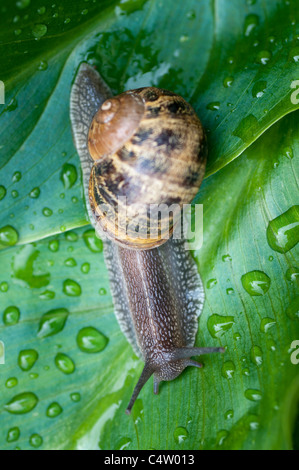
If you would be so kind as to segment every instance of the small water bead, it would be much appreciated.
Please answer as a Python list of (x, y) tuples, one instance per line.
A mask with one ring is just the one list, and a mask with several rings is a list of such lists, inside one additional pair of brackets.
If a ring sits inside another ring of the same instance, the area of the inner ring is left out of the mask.
[(70, 232), (65, 233), (65, 237), (67, 241), (74, 242), (78, 241), (78, 235), (77, 233), (73, 231), (68, 231)]
[(73, 393), (70, 396), (71, 400), (76, 403), (81, 401), (81, 394), (77, 392)]
[(34, 199), (38, 198), (40, 194), (40, 188), (36, 187), (34, 188), (30, 191), (29, 196), (30, 197)]
[(32, 434), (30, 437), (29, 442), (32, 447), (37, 448), (41, 447), (41, 446), (43, 443), (43, 438), (38, 434)]
[(4, 282), (1, 282), (0, 287), (0, 291), (4, 293), (5, 293), (9, 290), (9, 286), (7, 282), (6, 281), (2, 281)]
[(46, 414), (47, 417), (51, 418), (55, 418), (61, 414), (63, 410), (61, 406), (56, 402), (52, 402), (47, 409)]
[(236, 341), (239, 341), (241, 338), (241, 336), (239, 332), (235, 332), (233, 336)]
[(36, 406), (38, 402), (38, 398), (37, 397), (34, 393), (30, 392), (24, 392), (12, 398), (12, 400), (4, 406), (5, 410), (12, 414), (25, 414), (32, 411)]
[(186, 428), (182, 427), (177, 427), (174, 432), (174, 439), (177, 444), (181, 444), (188, 439), (189, 435), (189, 434)]
[(241, 278), (242, 285), (246, 292), (252, 296), (261, 296), (268, 292), (269, 288), (270, 288), (271, 280), (267, 274), (261, 271), (258, 270), (245, 273)]
[(68, 310), (64, 308), (59, 308), (51, 310), (43, 315), (40, 321), (39, 328), (37, 336), (40, 338), (43, 338), (54, 335), (62, 331), (64, 327), (69, 314)]
[(259, 17), (255, 14), (250, 14), (246, 16), (243, 30), (246, 37), (250, 36), (253, 31), (255, 30), (259, 23)]
[(79, 348), (82, 352), (91, 353), (97, 353), (104, 350), (109, 341), (107, 337), (99, 331), (93, 327), (85, 327), (79, 331), (76, 340), (77, 340), (77, 344)]
[(265, 65), (269, 62), (272, 57), (272, 53), (269, 51), (264, 50), (259, 52), (256, 58), (256, 62), (260, 64)]
[(8, 379), (7, 380), (5, 384), (6, 388), (13, 388), (18, 385), (18, 379), (16, 377), (12, 377)]
[(235, 372), (235, 366), (233, 362), (231, 361), (225, 361), (222, 367), (222, 376), (227, 379), (230, 380), (232, 379)]
[(19, 238), (18, 232), (12, 227), (12, 226), (8, 225), (1, 228), (0, 229), (0, 249), (2, 248), (9, 247), (14, 245), (18, 242)]
[(217, 433), (216, 441), (217, 445), (218, 446), (222, 446), (226, 438), (228, 437), (229, 433), (227, 430), (222, 430)]
[(252, 363), (259, 367), (262, 365), (263, 361), (263, 356), (261, 348), (258, 346), (254, 345), (251, 349), (250, 355)]
[(273, 339), (274, 338), (268, 338), (267, 341), (267, 346), (269, 350), (274, 352), (276, 349), (276, 345)]
[(20, 9), (24, 9), (27, 8), (30, 4), (31, 0), (19, 0), (16, 2), (16, 6)]
[(73, 252), (74, 250), (73, 246), (69, 246), (67, 249), (68, 252)]
[(132, 442), (130, 438), (126, 437), (123, 437), (117, 442), (115, 446), (115, 450), (124, 450), (129, 447)]
[(48, 245), (49, 250), (53, 252), (57, 252), (59, 248), (59, 240), (55, 239), (56, 240), (51, 240)]
[(64, 199), (65, 197), (65, 193), (61, 193), (60, 196), (61, 199)]
[(298, 243), (299, 239), (299, 205), (294, 205), (285, 212), (269, 222), (267, 229), (267, 240), (271, 248), (276, 251), (280, 253), (285, 253), (294, 247)]
[(94, 229), (89, 229), (84, 232), (83, 237), (84, 242), (91, 252), (96, 253), (102, 252), (103, 250), (103, 242), (96, 236), (95, 231)]
[(81, 11), (81, 15), (85, 16), (86, 15), (88, 14), (88, 9), (85, 9)]
[(20, 429), (18, 427), (14, 427), (8, 430), (6, 441), (9, 442), (14, 442), (18, 440), (20, 436)]
[(90, 269), (90, 264), (87, 262), (86, 262), (82, 264), (81, 268), (81, 272), (85, 274), (89, 273)]
[(258, 430), (260, 425), (258, 417), (254, 415), (250, 415), (248, 418), (248, 421), (249, 429), (252, 431)]
[(39, 376), (39, 374), (35, 373), (30, 373), (29, 375), (30, 379), (37, 379)]
[(293, 159), (294, 155), (293, 153), (293, 149), (290, 147), (286, 147), (283, 151), (283, 156), (284, 156), (290, 160)]
[(217, 314), (213, 314), (208, 318), (207, 325), (208, 329), (210, 333), (213, 338), (219, 338), (229, 330), (231, 329), (234, 323), (234, 317), (232, 316), (222, 316)]
[(269, 317), (262, 318), (260, 328), (261, 332), (266, 333), (274, 326), (276, 325), (276, 321), (273, 319)]
[(263, 96), (265, 92), (267, 86), (267, 82), (265, 81), (259, 81), (255, 83), (252, 89), (252, 94), (253, 98), (259, 98)]
[(299, 268), (292, 266), (294, 267), (290, 267), (286, 272), (286, 276), (287, 280), (293, 282), (297, 282), (299, 279)]
[(36, 40), (38, 40), (44, 36), (47, 32), (47, 26), (44, 24), (36, 24), (32, 29), (32, 33)]
[(242, 371), (242, 374), (247, 377), (250, 375), (250, 372), (248, 368), (244, 368)]
[(258, 390), (253, 389), (249, 389), (245, 391), (245, 398), (251, 401), (252, 401), (256, 402), (261, 400), (262, 399), (262, 395), (260, 391)]
[(231, 87), (234, 81), (234, 78), (232, 77), (226, 77), (223, 82), (224, 87), (226, 88)]
[(74, 185), (77, 180), (78, 175), (77, 174), (77, 170), (75, 166), (71, 164), (67, 163), (63, 165), (60, 176), (60, 180), (62, 181), (65, 188), (69, 189)]
[(39, 295), (39, 298), (42, 300), (50, 300), (56, 297), (54, 296), (56, 295), (54, 291), (47, 290), (43, 292)]
[(12, 112), (17, 109), (18, 105), (18, 102), (16, 98), (12, 98), (10, 102), (8, 104), (5, 110), (9, 112)]
[(270, 260), (272, 262), (274, 258), (273, 256), (269, 256), (268, 260), (269, 258), (269, 262)]
[(207, 284), (207, 288), (210, 289), (212, 288), (217, 284), (217, 280), (215, 279), (211, 279), (209, 280), (208, 280)]
[(65, 354), (61, 353), (58, 353), (55, 358), (55, 364), (58, 369), (62, 372), (67, 375), (72, 374), (75, 370), (75, 365), (73, 361), (70, 357)]
[(21, 29), (18, 29), (14, 30), (15, 37), (16, 36), (20, 36), (22, 32), (22, 30)]
[(100, 288), (99, 290), (99, 294), (102, 295), (106, 295), (107, 293), (106, 289), (104, 288)]
[(17, 198), (19, 195), (18, 191), (14, 190), (13, 191), (12, 189), (11, 194), (13, 198)]
[(75, 259), (73, 258), (69, 258), (67, 259), (66, 259), (64, 263), (65, 265), (65, 266), (69, 267), (73, 267), (77, 266), (77, 263)]
[(2, 185), (0, 185), (0, 202), (6, 195), (6, 188)]
[(41, 60), (38, 65), (37, 69), (40, 71), (44, 71), (48, 69), (48, 62), (45, 60)]
[(224, 416), (226, 420), (229, 420), (233, 418), (234, 416), (234, 411), (232, 410), (228, 410), (225, 414)]
[(226, 294), (229, 295), (235, 294), (234, 293), (234, 289), (232, 288), (227, 288), (226, 290)]
[(66, 18), (64, 21), (65, 24), (69, 24), (71, 20), (70, 18)]
[(222, 256), (222, 261), (224, 262), (228, 262), (232, 260), (231, 256), (228, 254)]
[(74, 196), (73, 196), (71, 200), (72, 202), (76, 204), (77, 202), (78, 204), (78, 198)]
[(18, 359), (18, 364), (20, 368), (24, 371), (29, 371), (33, 367), (37, 360), (39, 356), (37, 351), (33, 349), (27, 349), (29, 350), (24, 350), (20, 351)]
[(79, 296), (81, 295), (82, 289), (81, 291), (81, 287), (76, 281), (69, 279), (68, 279), (63, 282), (63, 291), (66, 295), (74, 297)]
[(19, 171), (15, 171), (17, 172), (14, 172), (12, 179), (13, 182), (19, 182), (21, 180), (22, 176), (21, 172)]
[(43, 208), (42, 212), (44, 216), (49, 217), (53, 214), (53, 212), (50, 208), (44, 207), (46, 208)]
[(9, 326), (14, 325), (18, 323), (20, 318), (20, 311), (18, 307), (14, 306), (9, 306), (4, 310), (3, 317), (3, 323), (7, 326)]
[(43, 15), (46, 11), (46, 10), (45, 6), (38, 8), (37, 11), (39, 15)]
[(220, 102), (216, 101), (214, 102), (208, 103), (206, 107), (206, 109), (214, 111), (218, 110), (220, 107)]

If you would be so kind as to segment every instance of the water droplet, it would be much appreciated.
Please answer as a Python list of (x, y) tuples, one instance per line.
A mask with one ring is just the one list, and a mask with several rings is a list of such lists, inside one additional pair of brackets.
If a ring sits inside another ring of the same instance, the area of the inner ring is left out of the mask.
[(10, 306), (6, 308), (3, 314), (3, 321), (6, 326), (9, 326), (17, 324), (19, 322), (20, 314), (20, 310), (15, 306)]
[(66, 18), (64, 21), (65, 24), (69, 24), (71, 20), (70, 18)]
[(46, 11), (46, 10), (45, 6), (38, 8), (37, 11), (39, 15), (43, 15)]
[(228, 262), (232, 260), (231, 256), (228, 254), (222, 256), (222, 261), (224, 262)]
[(249, 389), (245, 391), (245, 398), (249, 399), (248, 400), (256, 402), (261, 400), (262, 396), (261, 392), (259, 390)]
[(71, 358), (65, 354), (61, 353), (58, 353), (55, 358), (55, 364), (58, 369), (65, 374), (71, 374), (73, 373), (75, 369), (75, 365)]
[(61, 171), (60, 178), (63, 183), (65, 188), (68, 189), (72, 187), (75, 183), (77, 180), (77, 170), (75, 166), (71, 164), (67, 163), (65, 164), (64, 164)]
[(246, 16), (244, 26), (244, 35), (247, 37), (254, 31), (259, 23), (259, 17), (255, 14), (250, 14)]
[(56, 238), (55, 240), (51, 240), (48, 245), (49, 250), (53, 252), (57, 252), (59, 248), (59, 242)]
[(62, 331), (64, 327), (69, 314), (68, 310), (64, 308), (60, 308), (51, 310), (43, 315), (40, 321), (38, 333), (38, 338), (43, 338), (54, 335)]
[(187, 429), (183, 427), (177, 427), (174, 432), (174, 437), (175, 441), (177, 444), (181, 444), (188, 439), (189, 434), (188, 433)]
[(40, 71), (44, 71), (48, 69), (48, 62), (45, 60), (41, 60), (38, 65), (37, 69)]
[(71, 394), (70, 397), (72, 401), (76, 403), (80, 401), (81, 401), (81, 394), (77, 392), (75, 392)]
[(30, 349), (26, 350), (20, 351), (18, 359), (18, 364), (20, 368), (24, 371), (29, 371), (34, 365), (39, 357), (38, 352), (33, 349)]
[(36, 39), (38, 40), (44, 36), (47, 32), (47, 26), (44, 24), (36, 24), (32, 29), (32, 33), (35, 38)]
[(81, 287), (76, 281), (69, 279), (68, 279), (63, 282), (63, 291), (66, 295), (71, 296), (80, 296), (81, 294)]
[(294, 247), (298, 243), (299, 239), (299, 205), (294, 205), (289, 209), (285, 212), (269, 222), (267, 229), (267, 239), (270, 247), (274, 250), (280, 253), (285, 253)]
[(39, 448), (43, 443), (43, 438), (38, 434), (32, 434), (30, 437), (29, 442), (31, 446), (35, 448)]
[(236, 341), (239, 341), (241, 338), (241, 336), (239, 332), (235, 332), (233, 336)]
[(74, 196), (73, 196), (71, 200), (72, 200), (73, 203), (78, 203), (78, 198)]
[(227, 288), (226, 290), (226, 294), (229, 295), (235, 294), (234, 293), (234, 289), (232, 288)]
[(212, 337), (215, 338), (221, 337), (225, 332), (231, 329), (234, 323), (234, 317), (232, 316), (222, 316), (217, 314), (213, 314), (208, 318), (207, 325), (209, 331)]
[(233, 362), (231, 361), (225, 361), (222, 367), (222, 376), (227, 379), (229, 380), (232, 379), (235, 371), (235, 366)]
[(43, 208), (42, 212), (44, 216), (49, 217), (53, 214), (53, 212), (50, 208), (44, 207), (46, 208)]
[(14, 277), (19, 280), (22, 285), (27, 285), (32, 288), (38, 288), (43, 287), (49, 284), (50, 280), (50, 273), (39, 274), (35, 274), (34, 269), (34, 263), (39, 255), (39, 251), (35, 249), (31, 243), (22, 247), (17, 254), (13, 257), (13, 265), (12, 265)]
[(12, 179), (13, 182), (17, 182), (21, 180), (22, 176), (21, 172), (19, 171), (15, 171), (17, 172), (14, 172)]
[(0, 291), (3, 292), (7, 292), (9, 288), (9, 286), (7, 282), (6, 281), (2, 281), (4, 282), (1, 282), (0, 287)]
[(1, 200), (5, 197), (6, 193), (6, 188), (2, 185), (0, 185), (0, 200)]
[(87, 15), (88, 13), (88, 9), (85, 9), (81, 11), (82, 16), (83, 15)]
[(115, 447), (115, 450), (125, 450), (131, 443), (132, 442), (130, 438), (126, 437), (122, 437), (117, 443)]
[(229, 434), (227, 430), (222, 430), (218, 432), (217, 435), (216, 439), (217, 443), (218, 446), (222, 446), (225, 440), (228, 436)]
[(269, 329), (273, 327), (276, 323), (277, 322), (273, 319), (269, 317), (266, 317), (261, 320), (260, 330), (264, 333), (267, 333)]
[(261, 348), (258, 346), (254, 346), (251, 348), (251, 352), (250, 355), (252, 363), (259, 367), (262, 365), (263, 361), (263, 357)]
[(19, 237), (18, 232), (11, 226), (8, 225), (3, 227), (0, 230), (0, 249), (15, 245), (18, 241)]
[(18, 102), (16, 98), (13, 98), (8, 104), (5, 110), (9, 112), (12, 112), (17, 109), (18, 105)]
[(264, 50), (259, 52), (256, 58), (256, 62), (260, 64), (265, 65), (269, 62), (272, 56), (272, 53), (270, 51)]
[(246, 143), (250, 143), (255, 137), (259, 132), (259, 122), (257, 118), (253, 115), (251, 114), (241, 120), (241, 121), (233, 132), (233, 134), (241, 139)]
[(291, 302), (287, 308), (286, 311), (287, 316), (291, 319), (294, 320), (298, 320), (299, 318), (299, 296), (296, 296)]
[(95, 231), (94, 229), (89, 229), (85, 231), (83, 235), (83, 239), (86, 245), (89, 249), (91, 251), (95, 253), (98, 252), (102, 252), (103, 250), (103, 242), (96, 236)]
[(29, 196), (30, 197), (35, 199), (39, 197), (40, 193), (40, 188), (36, 187), (34, 188), (30, 191)]
[(289, 159), (291, 159), (289, 160), (293, 159), (293, 151), (291, 147), (287, 147), (285, 148), (284, 148), (283, 152), (283, 156), (284, 156)]
[(18, 385), (18, 381), (16, 377), (12, 377), (8, 379), (7, 380), (5, 384), (6, 387), (8, 388), (12, 388)]
[(52, 418), (54, 418), (58, 416), (62, 413), (63, 409), (62, 408), (57, 402), (54, 402), (50, 404), (46, 412), (47, 417)]
[(265, 81), (259, 81), (255, 83), (252, 89), (252, 94), (253, 98), (259, 98), (263, 96), (265, 92), (267, 86), (267, 82)]
[(19, 195), (18, 191), (14, 190), (13, 191), (12, 189), (11, 194), (13, 198), (17, 198)]
[(65, 237), (67, 241), (74, 242), (78, 241), (78, 235), (77, 233), (73, 231), (68, 231), (70, 232), (65, 233)]
[(20, 436), (20, 429), (18, 427), (14, 427), (10, 429), (9, 430), (7, 434), (7, 439), (6, 437), (7, 442), (14, 442), (18, 440)]
[(77, 263), (75, 259), (73, 258), (69, 258), (67, 259), (66, 259), (64, 263), (65, 265), (65, 266), (69, 267), (73, 267), (77, 266)]
[(81, 267), (81, 269), (82, 273), (86, 274), (89, 273), (90, 269), (90, 265), (87, 261), (86, 263), (83, 263)]
[(291, 266), (286, 272), (286, 276), (287, 280), (293, 282), (297, 282), (299, 279), (299, 268), (294, 266)]
[(270, 288), (271, 280), (268, 275), (261, 271), (255, 270), (257, 271), (252, 271), (245, 274), (241, 277), (241, 281), (244, 289), (252, 296), (261, 296), (265, 294)]
[(16, 6), (20, 9), (24, 9), (26, 8), (30, 5), (30, 1), (32, 0), (19, 0), (16, 2)]
[(39, 295), (39, 298), (42, 300), (50, 300), (54, 298), (55, 298), (55, 292), (53, 291), (47, 290), (43, 292)]
[(232, 77), (226, 77), (223, 82), (224, 87), (227, 87), (225, 88), (231, 87), (234, 81), (234, 78)]
[(224, 414), (225, 419), (229, 420), (233, 418), (234, 416), (234, 411), (232, 410), (228, 410), (225, 414), (225, 416)]
[(12, 414), (24, 414), (29, 412), (33, 410), (36, 406), (38, 402), (38, 398), (37, 397), (34, 393), (30, 392), (24, 392), (12, 398), (12, 400), (4, 406), (5, 410)]
[(207, 104), (206, 109), (214, 111), (218, 110), (220, 107), (220, 102), (216, 101), (217, 102), (212, 102)]
[(252, 431), (257, 430), (259, 427), (260, 426), (259, 419), (258, 417), (254, 415), (250, 415), (249, 417), (248, 415), (248, 421), (249, 429)]
[(87, 353), (97, 353), (101, 351), (105, 348), (108, 343), (108, 338), (96, 329), (92, 327), (87, 327), (80, 330), (77, 336), (77, 344), (80, 350)]

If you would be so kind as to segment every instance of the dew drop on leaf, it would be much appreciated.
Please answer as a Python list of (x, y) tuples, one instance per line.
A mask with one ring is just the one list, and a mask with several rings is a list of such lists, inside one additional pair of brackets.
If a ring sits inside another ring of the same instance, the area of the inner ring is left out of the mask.
[(59, 308), (51, 310), (43, 315), (40, 321), (39, 328), (37, 336), (40, 338), (43, 338), (54, 335), (62, 331), (64, 327), (69, 314), (68, 310), (64, 308)]
[(177, 427), (174, 432), (174, 439), (177, 444), (181, 444), (188, 439), (189, 434), (186, 428), (182, 427)]
[(299, 205), (294, 205), (285, 212), (269, 222), (267, 229), (267, 240), (271, 248), (276, 251), (280, 253), (286, 253), (291, 249), (298, 243), (299, 239)]
[(58, 369), (65, 374), (72, 374), (75, 370), (75, 365), (73, 361), (70, 357), (63, 353), (58, 353), (55, 358), (55, 364)]
[(3, 317), (3, 323), (7, 326), (9, 326), (17, 324), (19, 321), (20, 315), (20, 311), (18, 307), (14, 306), (9, 306), (4, 310)]
[(232, 316), (222, 316), (217, 314), (213, 314), (208, 318), (207, 325), (208, 329), (210, 333), (213, 338), (221, 337), (226, 332), (231, 329), (234, 323), (234, 317)]
[(55, 418), (61, 414), (63, 410), (61, 406), (56, 402), (52, 402), (47, 409), (46, 414), (47, 417), (51, 418)]
[(30, 392), (24, 392), (12, 398), (12, 400), (4, 406), (5, 410), (12, 414), (24, 414), (29, 412), (33, 410), (36, 406), (38, 402), (38, 398), (37, 397), (34, 393)]
[(27, 349), (29, 350), (24, 350), (20, 351), (18, 358), (18, 364), (20, 368), (24, 371), (29, 371), (33, 367), (37, 360), (39, 356), (37, 351), (33, 349)]
[(108, 338), (98, 330), (92, 327), (85, 327), (78, 332), (77, 339), (77, 344), (80, 350), (87, 353), (97, 353), (105, 349), (105, 348), (108, 343)]
[(265, 294), (270, 288), (271, 280), (267, 274), (261, 271), (258, 270), (245, 273), (241, 278), (242, 285), (246, 292), (252, 296), (261, 296)]

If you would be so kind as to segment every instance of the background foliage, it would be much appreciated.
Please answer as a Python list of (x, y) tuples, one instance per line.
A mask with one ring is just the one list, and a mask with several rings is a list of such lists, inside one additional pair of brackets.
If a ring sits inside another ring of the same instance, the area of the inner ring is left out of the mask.
[[(287, 449), (293, 446), (292, 435), (298, 400), (298, 367), (290, 362), (291, 343), (298, 338), (298, 242), (299, 212), (298, 199), (299, 105), (291, 103), (292, 81), (298, 80), (299, 44), (297, 0), (189, 0), (181, 1), (163, 0), (78, 1), (2, 0), (1, 5), (0, 50), (1, 54), (0, 79), (6, 84), (6, 102), (0, 108), (0, 338), (6, 345), (6, 364), (0, 366), (0, 448), (123, 449)], [(130, 418), (123, 412), (142, 367), (120, 332), (114, 315), (101, 244), (88, 224), (83, 199), (79, 160), (73, 145), (69, 119), (69, 98), (71, 83), (82, 60), (96, 66), (115, 93), (131, 88), (152, 85), (168, 88), (182, 95), (193, 104), (207, 130), (210, 148), (207, 176), (195, 201), (204, 204), (204, 246), (194, 253), (205, 286), (206, 298), (196, 345), (227, 346), (227, 353), (220, 357), (204, 357), (205, 367), (202, 371), (188, 369), (175, 381), (163, 384), (159, 397), (153, 395), (151, 382), (142, 391)]]

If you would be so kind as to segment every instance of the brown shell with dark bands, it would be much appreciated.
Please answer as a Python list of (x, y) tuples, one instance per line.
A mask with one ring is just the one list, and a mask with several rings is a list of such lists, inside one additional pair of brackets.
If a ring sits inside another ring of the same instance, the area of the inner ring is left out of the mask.
[[(126, 92), (105, 102), (95, 116), (91, 125), (88, 138), (89, 151), (95, 162), (91, 173), (89, 191), (90, 204), (97, 220), (107, 235), (127, 247), (149, 249), (164, 243), (172, 232), (174, 223), (172, 214), (167, 211), (160, 219), (157, 237), (146, 238), (150, 227), (149, 217), (150, 213), (150, 205), (160, 205), (165, 203), (168, 207), (175, 204), (182, 208), (184, 204), (190, 203), (195, 196), (203, 178), (207, 156), (206, 139), (201, 123), (192, 107), (181, 97), (169, 91), (148, 87)], [(120, 223), (118, 219), (118, 209), (123, 205), (126, 209), (125, 217)]]

